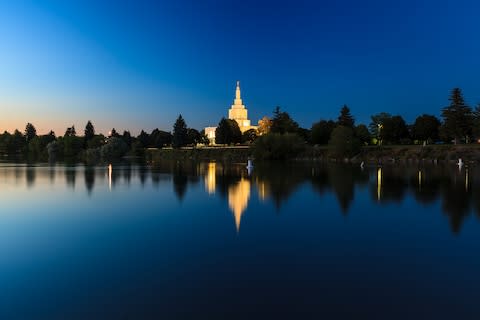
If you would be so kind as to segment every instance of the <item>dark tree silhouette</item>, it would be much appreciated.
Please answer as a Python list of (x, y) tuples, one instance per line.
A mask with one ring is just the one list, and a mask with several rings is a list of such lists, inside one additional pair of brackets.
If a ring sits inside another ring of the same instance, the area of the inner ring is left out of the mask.
[(275, 133), (285, 134), (286, 133), (298, 133), (299, 126), (298, 123), (293, 120), (287, 112), (284, 112), (280, 111), (280, 107), (279, 108), (278, 105), (274, 111), (274, 116), (271, 123), (270, 132)]
[(424, 114), (418, 117), (417, 117), (414, 123), (412, 128), (412, 132), (414, 139), (415, 139), (427, 142), (428, 141), (436, 141), (439, 137), (439, 129), (441, 124), (439, 120), (435, 116), (431, 115)]
[(187, 126), (181, 114), (180, 114), (175, 123), (173, 127), (172, 146), (172, 147), (177, 148), (184, 147), (187, 143)]
[(442, 128), (443, 138), (452, 139), (456, 145), (463, 138), (467, 144), (469, 142), (469, 138), (472, 132), (473, 120), (473, 116), (471, 108), (465, 103), (462, 93), (460, 88), (454, 88), (449, 99), (450, 105), (442, 109), (442, 115), (444, 122)]
[(67, 128), (65, 133), (64, 136), (65, 137), (72, 137), (76, 136), (76, 132), (75, 127), (73, 124), (72, 127)]
[(314, 144), (318, 144), (323, 145), (328, 144), (331, 134), (334, 129), (336, 125), (334, 121), (330, 120), (329, 121), (323, 120), (322, 120), (314, 124), (313, 125), (311, 131), (311, 143)]
[(355, 122), (353, 117), (350, 113), (350, 110), (347, 105), (344, 105), (341, 110), (338, 119), (337, 124), (343, 126), (353, 128), (354, 126), (354, 122)]
[(143, 130), (141, 130), (141, 132), (137, 138), (137, 139), (141, 144), (144, 148), (148, 146), (149, 140), (149, 135)]
[(196, 145), (196, 144), (201, 142), (202, 141), (202, 137), (199, 131), (195, 129), (191, 128), (187, 128), (187, 144), (190, 145)]
[(95, 134), (95, 130), (93, 125), (90, 120), (89, 120), (86, 125), (84, 132), (84, 137), (86, 142), (87, 142), (94, 138)]
[(119, 135), (115, 128), (111, 128), (113, 129), (110, 131), (109, 137), (113, 137), (118, 138), (120, 137), (120, 133)]
[(222, 118), (219, 123), (216, 129), (215, 134), (215, 142), (218, 144), (225, 144), (240, 143), (242, 139), (242, 134), (236, 121), (234, 120)]
[(359, 140), (362, 144), (366, 145), (370, 144), (371, 140), (370, 132), (369, 132), (367, 127), (363, 124), (359, 124), (361, 125), (356, 126), (354, 130), (355, 135)]
[(25, 138), (28, 144), (31, 140), (37, 136), (36, 129), (31, 123), (27, 123), (25, 130)]

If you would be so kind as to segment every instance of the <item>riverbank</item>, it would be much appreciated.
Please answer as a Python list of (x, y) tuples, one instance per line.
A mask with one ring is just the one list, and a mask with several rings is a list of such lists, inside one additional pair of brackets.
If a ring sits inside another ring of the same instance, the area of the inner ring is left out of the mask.
[[(456, 162), (460, 157), (465, 163), (480, 163), (480, 144), (472, 144), (470, 145), (429, 145), (425, 146), (413, 145), (389, 146), (368, 146), (362, 147), (360, 153), (351, 158), (341, 159), (337, 159), (329, 157), (329, 150), (327, 146), (308, 146), (295, 160), (331, 161), (340, 162), (371, 163), (408, 162)], [(169, 148), (159, 149), (146, 149), (146, 160), (151, 163), (163, 160), (183, 160), (206, 161), (245, 162), (252, 157), (252, 150), (247, 146), (237, 146), (233, 147), (213, 147), (173, 149)]]
[(217, 147), (187, 148), (175, 149), (171, 148), (155, 149), (152, 148), (146, 149), (145, 158), (148, 163), (154, 163), (163, 160), (182, 160), (205, 161), (241, 162), (246, 162), (251, 156), (251, 149), (247, 146), (236, 146), (234, 147)]

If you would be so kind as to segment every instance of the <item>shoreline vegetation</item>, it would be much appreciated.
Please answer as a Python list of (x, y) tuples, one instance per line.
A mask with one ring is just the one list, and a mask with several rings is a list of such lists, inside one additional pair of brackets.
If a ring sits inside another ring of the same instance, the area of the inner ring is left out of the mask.
[(242, 133), (236, 121), (222, 118), (219, 123), (215, 133), (215, 143), (212, 147), (204, 131), (189, 128), (181, 114), (177, 119), (171, 132), (155, 129), (150, 133), (143, 131), (134, 138), (127, 129), (121, 135), (113, 128), (107, 136), (97, 134), (91, 121), (87, 122), (82, 136), (77, 135), (75, 126), (68, 127), (63, 136), (58, 136), (52, 131), (45, 135), (38, 135), (33, 124), (28, 122), (23, 133), (16, 129), (14, 133), (5, 132), (0, 135), (0, 159), (19, 159), (31, 162), (42, 161), (82, 162), (88, 164), (107, 163), (124, 159), (138, 159), (151, 164), (162, 160), (208, 160), (238, 162), (246, 162), (249, 158), (256, 161), (271, 160), (306, 160), (344, 162), (384, 163), (400, 161), (409, 162), (447, 162), (451, 161), (480, 162), (480, 104), (473, 109), (467, 105), (459, 88), (453, 88), (449, 100), (450, 104), (441, 110), (441, 120), (432, 115), (424, 114), (418, 116), (412, 124), (407, 124), (400, 115), (392, 115), (383, 112), (371, 116), (371, 122), (368, 126), (364, 124), (356, 124), (348, 106), (344, 104), (336, 121), (322, 119), (312, 124), (311, 129), (303, 128), (286, 112), (276, 107), (271, 118), (264, 116), (258, 129), (251, 129)]
[[(352, 157), (343, 157), (345, 158), (331, 157), (329, 146), (308, 146), (299, 154), (295, 158), (291, 158), (292, 161), (307, 161), (334, 162), (376, 164), (410, 163), (414, 164), (421, 163), (425, 164), (446, 163), (457, 163), (460, 158), (465, 163), (480, 163), (480, 144), (471, 144), (467, 145), (400, 145), (378, 146), (363, 146), (357, 154)], [(255, 159), (252, 152), (254, 148), (238, 146), (239, 147), (221, 147), (189, 148), (175, 149), (171, 148), (157, 149), (146, 149), (145, 159), (147, 163), (154, 164), (166, 160), (172, 160), (183, 161), (187, 160), (200, 161), (212, 161), (246, 163), (250, 159)]]

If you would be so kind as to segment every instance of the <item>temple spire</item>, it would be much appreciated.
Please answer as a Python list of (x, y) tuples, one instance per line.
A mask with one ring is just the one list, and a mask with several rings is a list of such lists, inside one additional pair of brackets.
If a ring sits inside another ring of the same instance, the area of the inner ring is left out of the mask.
[(237, 81), (236, 90), (236, 98), (237, 100), (241, 100), (240, 82), (241, 81)]

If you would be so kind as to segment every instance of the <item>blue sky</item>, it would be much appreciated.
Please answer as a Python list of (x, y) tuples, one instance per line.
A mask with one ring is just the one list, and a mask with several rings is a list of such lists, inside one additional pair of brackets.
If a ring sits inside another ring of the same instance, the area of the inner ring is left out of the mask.
[(462, 88), (468, 103), (473, 106), (480, 102), (480, 46), (478, 16), (480, 12), (480, 3), (473, 1), (279, 1), (48, 1), (0, 1), (0, 107), (3, 111), (0, 120), (0, 131), (25, 127), (26, 122), (32, 122), (42, 134), (53, 128), (57, 134), (63, 134), (67, 126), (75, 125), (78, 132), (83, 130), (88, 119), (92, 120), (97, 130), (104, 133), (114, 126), (119, 131), (128, 129), (137, 134), (142, 128), (150, 131), (155, 128), (169, 130), (180, 112), (190, 126), (200, 129), (208, 125), (215, 125), (227, 111), (234, 98), (235, 80), (241, 80), (243, 97), (254, 123), (264, 115), (269, 115), (278, 104), (303, 126), (309, 128), (314, 121), (336, 118), (342, 105), (349, 105), (357, 121), (368, 124), (371, 115), (383, 111), (402, 115), (409, 123), (422, 113), (439, 115), (440, 109), (448, 103), (449, 90), (457, 86)]

